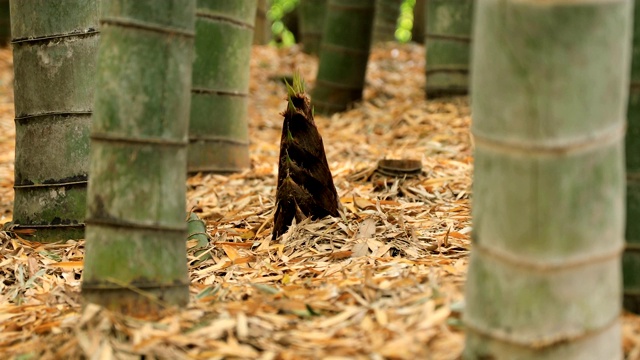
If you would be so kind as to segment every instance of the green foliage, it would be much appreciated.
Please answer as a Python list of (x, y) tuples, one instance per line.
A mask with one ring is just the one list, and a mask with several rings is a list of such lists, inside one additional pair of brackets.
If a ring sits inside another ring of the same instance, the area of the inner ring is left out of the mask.
[[(288, 104), (287, 111), (290, 112), (295, 112), (296, 108), (292, 100), (291, 96), (289, 96), (288, 99)], [(288, 137), (292, 140), (293, 140), (293, 138), (290, 133), (288, 133)], [(288, 87), (288, 84), (287, 85)]]
[(285, 77), (284, 81), (288, 91), (288, 96), (290, 100), (292, 97), (297, 96), (304, 95), (305, 91), (305, 83), (301, 76), (300, 72), (296, 71), (293, 75), (293, 79), (292, 84), (294, 85), (290, 85)]
[(400, 16), (398, 20), (398, 26), (395, 33), (395, 36), (398, 41), (402, 43), (405, 43), (411, 40), (411, 31), (413, 27), (413, 11), (415, 4), (416, 0), (406, 0), (401, 4), (401, 9)]
[(298, 4), (300, 0), (271, 0), (271, 8), (269, 11), (269, 17), (273, 20), (277, 19), (281, 19), (285, 14), (290, 12), (294, 10)]
[(272, 23), (272, 28), (273, 39), (278, 39), (281, 41), (274, 40), (270, 41), (272, 45), (289, 46), (295, 44), (296, 40), (292, 32), (287, 29), (282, 20), (284, 16), (290, 12), (295, 10), (300, 0), (271, 0), (271, 7), (267, 14), (268, 18)]
[[(285, 78), (284, 80), (285, 84), (287, 88), (288, 98), (287, 96), (288, 103), (288, 107), (287, 111), (294, 112), (296, 111), (296, 107), (293, 102), (294, 97), (305, 97), (305, 83), (300, 74), (297, 70), (293, 76), (292, 86), (291, 86)], [(287, 136), (293, 141), (290, 131)]]
[[(267, 15), (272, 24), (273, 39), (279, 40), (272, 40), (271, 44), (287, 47), (295, 44), (296, 40), (294, 34), (290, 31), (286, 27), (282, 20), (286, 14), (296, 10), (300, 0), (271, 0), (271, 7)], [(398, 23), (398, 27), (394, 35), (399, 42), (404, 43), (411, 40), (411, 32), (413, 25), (413, 11), (416, 0), (405, 0), (401, 6), (401, 11)]]

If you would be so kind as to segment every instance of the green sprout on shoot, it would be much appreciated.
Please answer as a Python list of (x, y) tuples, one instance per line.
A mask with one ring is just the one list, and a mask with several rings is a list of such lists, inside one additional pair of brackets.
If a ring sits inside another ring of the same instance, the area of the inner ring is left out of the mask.
[(293, 74), (293, 78), (292, 85), (288, 83), (288, 82), (285, 77), (284, 81), (286, 85), (288, 94), (288, 97), (298, 96), (305, 93), (305, 84), (299, 71), (297, 71)]
[(287, 138), (289, 141), (293, 141), (294, 139), (292, 134), (289, 128), (287, 126)]
[(291, 111), (295, 111), (296, 109), (295, 105), (293, 103), (291, 96), (289, 96), (288, 99), (288, 107), (287, 105), (288, 109), (286, 110)]

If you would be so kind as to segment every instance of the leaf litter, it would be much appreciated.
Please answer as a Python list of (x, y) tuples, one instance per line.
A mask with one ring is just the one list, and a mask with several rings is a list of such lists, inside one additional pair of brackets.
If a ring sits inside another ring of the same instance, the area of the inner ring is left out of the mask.
[[(459, 359), (463, 346), (463, 286), (467, 267), (472, 226), (469, 205), (473, 161), (469, 131), (470, 115), (467, 98), (452, 98), (435, 101), (424, 101), (424, 47), (417, 45), (383, 44), (372, 50), (363, 101), (346, 112), (329, 117), (316, 117), (341, 205), (340, 217), (295, 222), (280, 239), (271, 240), (281, 124), (286, 90), (281, 78), (299, 70), (312, 88), (318, 60), (300, 52), (299, 48), (279, 49), (255, 46), (252, 53), (250, 95), (251, 170), (231, 175), (194, 175), (187, 180), (188, 211), (194, 211), (206, 226), (206, 238), (200, 229), (187, 243), (192, 302), (182, 310), (169, 309), (158, 319), (137, 319), (109, 312), (95, 305), (82, 306), (80, 294), (84, 241), (69, 241), (62, 245), (27, 242), (8, 231), (0, 233), (0, 351), (6, 358), (27, 359), (138, 359), (142, 354), (152, 358), (181, 359)], [(14, 118), (11, 50), (0, 48), (0, 222), (10, 221), (13, 201)], [(419, 159), (423, 166), (421, 175), (396, 178), (373, 176), (379, 159)], [(630, 360), (640, 358), (640, 319), (627, 313), (623, 318), (624, 350)]]

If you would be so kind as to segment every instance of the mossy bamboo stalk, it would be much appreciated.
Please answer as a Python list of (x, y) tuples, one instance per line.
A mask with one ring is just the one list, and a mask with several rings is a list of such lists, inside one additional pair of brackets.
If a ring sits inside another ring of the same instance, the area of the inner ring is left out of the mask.
[(400, 7), (404, 0), (376, 0), (372, 40), (374, 43), (381, 42), (395, 41), (395, 32), (397, 28), (397, 24), (400, 13)]
[(325, 16), (326, 12), (327, 0), (300, 0), (298, 7), (298, 16), (300, 24), (300, 29), (301, 41), (303, 45), (303, 51), (309, 54), (318, 55), (319, 53), (324, 25)]
[(16, 132), (14, 223), (17, 229), (36, 229), (34, 240), (45, 242), (84, 238), (84, 220), (86, 208), (86, 191), (89, 166), (89, 133), (94, 94), (98, 40), (99, 6), (97, 0), (64, 0), (56, 1), (34, 0), (11, 0), (11, 21), (13, 37), (15, 118)]
[(184, 305), (189, 301), (186, 253), (187, 226), (185, 221), (187, 148), (195, 16), (195, 0), (109, 0), (102, 2), (103, 12), (95, 111), (91, 135), (90, 178), (88, 193), (87, 234), (82, 290), (85, 301), (95, 303), (132, 315), (152, 314), (169, 305)]
[(640, 314), (640, 5), (636, 5), (635, 9), (631, 75), (631, 80), (628, 109), (628, 122), (626, 142), (627, 197), (626, 248), (623, 260), (624, 294), (624, 307), (628, 310)]
[(371, 40), (372, 27), (375, 4), (375, 0), (328, 0), (326, 18), (323, 33), (318, 72), (312, 98), (312, 103), (315, 107), (316, 112), (329, 114), (346, 110), (350, 104), (361, 99), (363, 90)]
[(189, 136), (190, 140), (189, 149), (188, 172), (203, 172), (226, 173), (240, 171), (250, 166), (247, 109), (248, 104), (249, 66), (257, 0), (198, 0), (197, 5), (196, 20), (195, 61), (193, 67), (192, 101)]
[(474, 224), (473, 245), (466, 289), (465, 327), (467, 332), (464, 359), (556, 359), (571, 360), (622, 359), (619, 317), (621, 306), (621, 254), (624, 247), (624, 138), (633, 1), (629, 0), (591, 1), (484, 0), (478, 2), (475, 20), (472, 73), (475, 155), (473, 220)]
[(434, 98), (442, 96), (463, 95), (468, 93), (471, 32), (474, 0), (426, 0), (426, 32), (425, 36), (426, 58), (426, 98)]

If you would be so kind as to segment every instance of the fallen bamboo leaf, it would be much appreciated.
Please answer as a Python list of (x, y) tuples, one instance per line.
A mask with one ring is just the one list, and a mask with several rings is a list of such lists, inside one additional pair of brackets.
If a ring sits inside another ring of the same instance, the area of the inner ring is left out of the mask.
[(376, 226), (377, 222), (375, 219), (371, 218), (367, 218), (360, 224), (358, 232), (356, 239), (366, 239), (374, 237), (376, 233)]
[(359, 257), (366, 256), (369, 252), (369, 247), (366, 241), (365, 242), (361, 242), (354, 245), (352, 250), (353, 252), (352, 256), (355, 257)]
[(353, 251), (349, 250), (345, 251), (343, 251), (335, 252), (331, 253), (331, 258), (336, 259), (340, 259), (347, 258), (353, 256)]
[(221, 247), (232, 262), (236, 262), (234, 261), (240, 257), (240, 256), (238, 252), (234, 247), (227, 245), (222, 245)]
[(451, 230), (451, 226), (449, 226), (446, 233), (443, 238), (443, 245), (445, 248), (449, 246), (449, 237)]
[(334, 316), (316, 323), (316, 327), (321, 328), (328, 328), (344, 322), (357, 314), (367, 310), (362, 309), (358, 307), (349, 307), (337, 315)]
[(264, 293), (269, 294), (276, 294), (280, 292), (281, 290), (271, 286), (263, 284), (252, 284), (252, 286)]
[(54, 263), (47, 265), (50, 267), (57, 267), (69, 270), (78, 269), (82, 269), (83, 267), (83, 261), (69, 261), (67, 262), (60, 262)]
[(362, 210), (374, 210), (376, 209), (376, 205), (372, 202), (366, 199), (354, 196), (353, 201), (353, 203), (357, 209)]
[(242, 248), (250, 248), (253, 246), (253, 242), (242, 242), (244, 243), (236, 242), (216, 242), (216, 245), (219, 246), (224, 246)]

